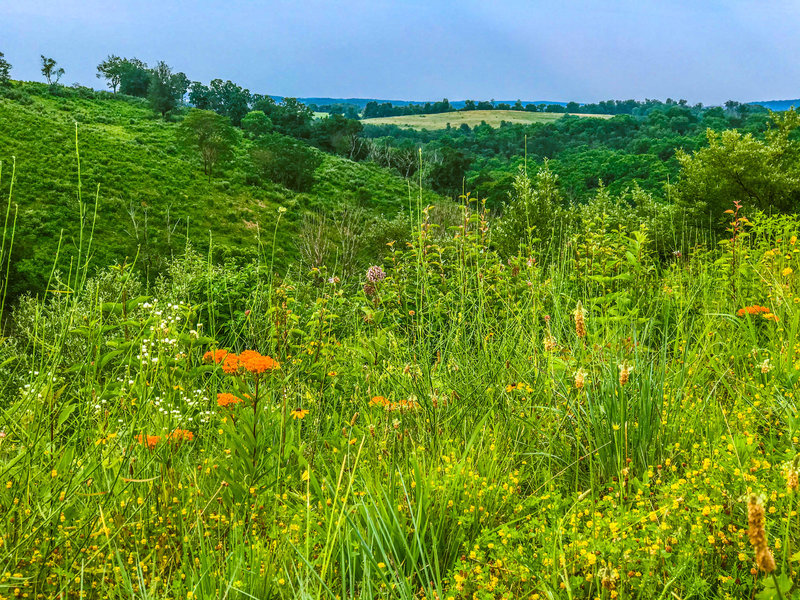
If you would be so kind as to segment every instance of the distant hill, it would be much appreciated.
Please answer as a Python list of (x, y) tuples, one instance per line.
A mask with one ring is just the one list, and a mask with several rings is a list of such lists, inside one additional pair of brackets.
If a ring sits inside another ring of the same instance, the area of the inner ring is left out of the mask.
[[(351, 104), (356, 106), (361, 109), (365, 108), (366, 104), (373, 101), (379, 103), (390, 103), (395, 106), (423, 105), (427, 102), (433, 102), (441, 100), (420, 101), (398, 100), (371, 98), (341, 98), (319, 97), (302, 97), (297, 99), (306, 104), (328, 105), (333, 104)], [(567, 102), (538, 100), (534, 101), (522, 101), (522, 105), (534, 104), (538, 105), (541, 104), (566, 106)], [(456, 101), (450, 101), (450, 105), (457, 109), (465, 107), (465, 100), (458, 100)], [(495, 100), (494, 104), (506, 103), (512, 105), (517, 101), (515, 100)], [(270, 96), (278, 102), (283, 100), (284, 96)]]
[[(384, 117), (365, 119), (361, 121), (364, 125), (395, 125), (401, 127), (408, 127), (419, 130), (426, 130), (445, 129), (448, 124), (455, 129), (463, 124), (473, 127), (484, 122), (493, 127), (498, 127), (503, 121), (518, 124), (526, 124), (548, 122), (552, 122), (564, 117), (566, 113), (554, 113), (505, 110), (474, 110), (470, 111), (430, 114)], [(579, 115), (574, 116), (601, 118), (609, 118), (613, 115)]]
[(792, 107), (800, 108), (800, 99), (795, 99), (791, 100), (780, 100), (760, 101), (750, 102), (747, 104), (762, 106), (774, 111), (784, 111), (788, 110)]

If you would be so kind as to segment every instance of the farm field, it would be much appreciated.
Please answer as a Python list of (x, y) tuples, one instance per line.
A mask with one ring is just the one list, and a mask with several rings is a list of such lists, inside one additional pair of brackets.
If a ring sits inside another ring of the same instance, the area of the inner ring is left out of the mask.
[[(472, 111), (457, 111), (444, 113), (387, 117), (364, 119), (360, 122), (366, 125), (393, 125), (420, 130), (431, 130), (446, 129), (448, 122), (452, 128), (456, 128), (464, 124), (473, 127), (484, 122), (493, 127), (499, 127), (502, 121), (517, 124), (546, 123), (555, 121), (563, 117), (565, 113), (552, 113), (530, 112), (511, 110), (476, 110)], [(610, 119), (612, 115), (584, 114), (575, 114), (573, 116), (593, 118)]]

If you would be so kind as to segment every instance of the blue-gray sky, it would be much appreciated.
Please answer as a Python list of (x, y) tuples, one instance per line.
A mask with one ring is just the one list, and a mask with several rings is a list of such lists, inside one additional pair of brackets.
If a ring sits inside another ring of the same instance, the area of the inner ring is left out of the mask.
[(230, 79), (255, 92), (290, 96), (369, 97), (424, 100), (437, 99), (575, 100), (585, 102), (607, 99), (680, 98), (713, 105), (729, 99), (756, 100), (800, 98), (800, 0), (497, 0), (493, 1), (457, 0), (0, 0), (0, 49), (14, 66), (12, 77), (40, 81), (39, 54), (53, 56), (66, 71), (63, 82), (103, 86), (95, 77), (95, 65), (109, 53), (137, 57), (151, 64), (162, 59), (194, 80)]

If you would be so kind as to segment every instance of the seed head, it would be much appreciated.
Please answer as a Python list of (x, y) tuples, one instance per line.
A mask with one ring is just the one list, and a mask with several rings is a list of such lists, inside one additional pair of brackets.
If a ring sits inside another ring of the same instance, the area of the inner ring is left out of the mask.
[(575, 327), (576, 334), (579, 338), (583, 338), (586, 336), (585, 319), (586, 312), (583, 306), (581, 301), (578, 302), (574, 311)]
[(768, 547), (765, 526), (765, 516), (763, 504), (754, 494), (749, 498), (748, 507), (748, 538), (755, 551), (755, 559), (757, 567), (766, 573), (772, 573), (777, 568), (772, 554)]

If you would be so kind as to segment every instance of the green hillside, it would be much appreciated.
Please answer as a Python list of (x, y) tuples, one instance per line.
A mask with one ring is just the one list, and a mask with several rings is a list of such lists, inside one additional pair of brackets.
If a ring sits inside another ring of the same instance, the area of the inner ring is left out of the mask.
[[(76, 249), (79, 222), (77, 134), (83, 202), (89, 207), (86, 223), (89, 227), (97, 194), (98, 216), (92, 250), (95, 264), (102, 265), (133, 259), (139, 251), (139, 264), (150, 277), (158, 271), (166, 257), (183, 249), (188, 238), (195, 247), (206, 248), (212, 238), (216, 258), (245, 255), (257, 249), (259, 232), (269, 254), (279, 206), (286, 208), (278, 231), (275, 253), (279, 265), (296, 255), (296, 231), (303, 214), (309, 210), (332, 212), (343, 206), (361, 206), (371, 218), (390, 218), (408, 204), (409, 182), (380, 167), (351, 161), (321, 152), (322, 162), (315, 172), (315, 184), (304, 194), (258, 178), (249, 162), (249, 140), (241, 139), (234, 159), (209, 181), (203, 174), (199, 158), (177, 145), (175, 131), (178, 125), (157, 119), (144, 101), (101, 95), (101, 99), (80, 97), (85, 91), (62, 88), (58, 97), (47, 93), (44, 85), (22, 84), (0, 99), (0, 160), (3, 164), (0, 192), (6, 199), (14, 160), (17, 168), (12, 201), (19, 206), (14, 250), (11, 292), (44, 289), (63, 229), (60, 266), (65, 272)], [(426, 202), (437, 199), (426, 193)]]

